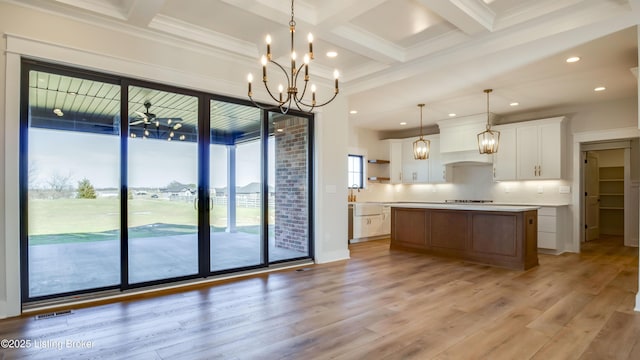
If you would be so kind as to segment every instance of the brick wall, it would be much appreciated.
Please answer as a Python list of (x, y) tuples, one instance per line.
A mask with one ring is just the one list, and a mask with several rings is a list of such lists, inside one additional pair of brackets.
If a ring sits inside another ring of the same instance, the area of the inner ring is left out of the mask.
[(308, 253), (308, 198), (309, 194), (308, 183), (308, 127), (306, 118), (288, 117), (277, 122), (275, 128), (283, 131), (275, 131), (275, 246), (292, 250)]

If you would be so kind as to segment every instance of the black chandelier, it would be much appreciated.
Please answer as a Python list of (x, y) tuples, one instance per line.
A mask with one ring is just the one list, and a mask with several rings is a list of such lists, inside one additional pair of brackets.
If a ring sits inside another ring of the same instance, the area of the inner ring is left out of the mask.
[[(296, 63), (297, 55), (294, 49), (294, 36), (296, 23), (294, 19), (294, 0), (291, 0), (291, 19), (289, 23), (290, 36), (291, 40), (290, 65), (290, 73), (280, 64), (272, 58), (271, 49), (271, 35), (266, 35), (267, 53), (261, 57), (262, 69), (262, 81), (271, 99), (277, 103), (273, 106), (264, 107), (255, 102), (253, 98), (252, 87), (253, 75), (250, 73), (247, 78), (248, 82), (248, 97), (254, 105), (262, 109), (278, 109), (285, 115), (294, 103), (296, 108), (303, 112), (311, 112), (314, 108), (323, 106), (333, 101), (339, 92), (338, 79), (339, 73), (336, 69), (334, 72), (335, 85), (333, 97), (323, 103), (318, 104), (316, 100), (316, 86), (312, 83), (310, 87), (311, 95), (310, 102), (304, 99), (310, 79), (309, 72), (309, 62), (314, 59), (313, 46), (313, 36), (310, 32), (308, 35), (308, 52), (304, 55), (302, 64), (297, 68)], [(287, 82), (286, 89), (281, 83), (278, 87), (278, 95), (274, 97), (274, 93), (270, 88), (268, 84), (267, 71), (267, 63), (275, 64), (285, 75)], [(298, 78), (301, 72), (304, 72), (303, 83), (301, 91), (298, 88)]]

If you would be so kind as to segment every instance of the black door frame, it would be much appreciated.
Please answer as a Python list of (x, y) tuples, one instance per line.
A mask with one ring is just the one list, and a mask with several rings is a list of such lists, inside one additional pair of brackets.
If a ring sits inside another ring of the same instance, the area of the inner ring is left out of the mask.
[[(210, 267), (210, 223), (209, 218), (210, 190), (209, 186), (210, 142), (210, 105), (212, 100), (252, 106), (250, 100), (242, 100), (226, 96), (212, 94), (141, 80), (112, 75), (28, 59), (22, 59), (21, 68), (20, 143), (20, 163), (19, 167), (20, 191), (20, 204), (21, 296), (23, 304), (107, 291), (119, 291), (204, 278), (224, 274), (267, 268), (271, 265), (280, 263), (314, 258), (313, 219), (313, 196), (308, 196), (308, 256), (277, 261), (269, 262), (268, 241), (268, 167), (269, 111), (262, 111), (261, 134), (262, 213), (261, 242), (263, 258), (260, 265), (211, 272)], [(29, 110), (29, 72), (33, 70), (50, 72), (61, 75), (77, 77), (119, 85), (121, 98), (120, 111), (120, 209), (121, 213), (120, 228), (120, 284), (116, 285), (36, 297), (29, 297), (28, 200), (28, 140)], [(137, 86), (198, 97), (198, 273), (193, 275), (129, 284), (128, 249), (128, 121), (123, 121), (123, 114), (128, 114), (128, 86)], [(308, 192), (313, 195), (313, 161), (314, 115), (290, 110), (289, 114), (308, 119)]]

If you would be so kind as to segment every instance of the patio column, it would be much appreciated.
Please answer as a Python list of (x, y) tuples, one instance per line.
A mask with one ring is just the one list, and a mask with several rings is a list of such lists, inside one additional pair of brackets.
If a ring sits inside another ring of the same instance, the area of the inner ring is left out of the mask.
[(237, 231), (236, 226), (236, 187), (236, 145), (227, 145), (227, 183), (228, 187), (227, 192), (227, 226), (225, 232), (234, 233)]

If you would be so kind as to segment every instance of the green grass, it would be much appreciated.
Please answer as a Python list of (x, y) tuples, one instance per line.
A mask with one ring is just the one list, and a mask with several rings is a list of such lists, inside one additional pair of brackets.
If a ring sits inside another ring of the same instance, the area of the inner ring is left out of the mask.
[[(107, 199), (79, 199), (29, 200), (29, 235), (67, 234), (72, 233), (98, 233), (116, 230), (120, 228), (120, 215), (119, 200), (114, 198)], [(128, 227), (137, 227), (156, 223), (197, 226), (197, 214), (191, 202), (172, 201), (153, 199), (135, 199), (129, 201), (129, 210)], [(260, 224), (260, 209), (254, 208), (237, 208), (237, 226), (251, 226)], [(213, 205), (210, 222), (213, 227), (226, 227), (227, 210), (225, 205)]]

